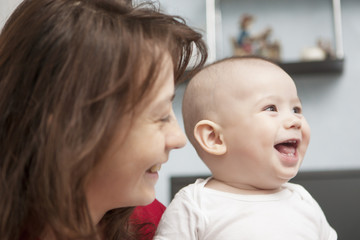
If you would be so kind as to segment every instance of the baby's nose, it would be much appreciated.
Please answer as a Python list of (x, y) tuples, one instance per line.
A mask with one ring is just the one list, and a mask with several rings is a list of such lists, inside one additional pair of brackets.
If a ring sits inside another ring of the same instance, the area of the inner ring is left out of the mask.
[(289, 129), (291, 128), (300, 129), (302, 125), (301, 120), (300, 118), (296, 116), (294, 116), (287, 118), (285, 121), (285, 128)]

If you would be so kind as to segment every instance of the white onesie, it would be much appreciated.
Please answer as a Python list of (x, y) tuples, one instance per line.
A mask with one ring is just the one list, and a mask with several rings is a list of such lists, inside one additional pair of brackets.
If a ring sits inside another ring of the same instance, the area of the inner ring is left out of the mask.
[(204, 187), (210, 178), (205, 180), (199, 179), (194, 183), (180, 190), (175, 197), (166, 210), (159, 224), (154, 240), (199, 240), (230, 240), (234, 239), (249, 240), (333, 240), (337, 239), (337, 235), (333, 228), (329, 225), (323, 212), (317, 203), (303, 187), (297, 184), (290, 183), (286, 183), (282, 186), (282, 190), (274, 194), (260, 195), (245, 195), (222, 192)]

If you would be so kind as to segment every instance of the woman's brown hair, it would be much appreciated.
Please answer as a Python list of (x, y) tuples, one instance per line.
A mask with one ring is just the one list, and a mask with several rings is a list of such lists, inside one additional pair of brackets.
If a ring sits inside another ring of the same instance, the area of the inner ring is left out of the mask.
[(113, 136), (113, 132), (117, 123), (125, 113), (129, 113), (149, 93), (161, 69), (161, 64), (165, 54), (170, 53), (174, 66), (175, 83), (180, 83), (191, 57), (196, 51), (199, 61), (188, 71), (190, 75), (201, 68), (207, 57), (206, 48), (200, 34), (188, 27), (181, 18), (161, 13), (153, 4), (145, 4), (135, 7), (127, 0), (24, 0), (6, 22), (0, 36), (0, 204), (0, 227), (1, 239), (37, 239), (46, 231), (52, 232), (57, 239), (130, 239), (136, 235), (131, 234), (132, 227), (127, 223), (132, 208), (115, 209), (108, 212), (101, 221), (99, 225), (103, 232), (99, 234), (91, 220), (87, 206), (84, 187), (87, 175), (101, 158)]

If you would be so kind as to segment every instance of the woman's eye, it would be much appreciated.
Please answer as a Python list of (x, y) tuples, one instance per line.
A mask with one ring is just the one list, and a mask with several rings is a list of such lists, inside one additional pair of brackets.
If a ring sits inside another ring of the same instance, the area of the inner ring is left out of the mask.
[(168, 114), (167, 116), (160, 119), (161, 122), (169, 122), (171, 118), (170, 114), (169, 116)]
[(264, 111), (272, 111), (276, 112), (277, 110), (276, 106), (275, 105), (271, 105), (266, 107), (265, 106)]
[(294, 113), (299, 113), (297, 114), (302, 113), (302, 111), (301, 107), (294, 107), (293, 110)]

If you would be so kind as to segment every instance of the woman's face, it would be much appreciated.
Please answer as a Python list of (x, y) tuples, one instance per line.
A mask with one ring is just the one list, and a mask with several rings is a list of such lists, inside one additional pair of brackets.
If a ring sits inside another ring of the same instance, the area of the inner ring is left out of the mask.
[(86, 191), (90, 212), (94, 222), (98, 222), (105, 213), (107, 211), (115, 208), (140, 205), (145, 205), (151, 203), (155, 197), (155, 191), (154, 187), (158, 179), (158, 173), (161, 165), (167, 162), (170, 150), (183, 147), (186, 142), (186, 138), (179, 126), (174, 114), (172, 107), (172, 101), (174, 97), (174, 89), (173, 66), (171, 61), (167, 57), (163, 64), (162, 70), (148, 98), (143, 99), (139, 107), (136, 109), (134, 119), (127, 115), (122, 119), (114, 140), (107, 151), (104, 158), (94, 169), (90, 174)]

